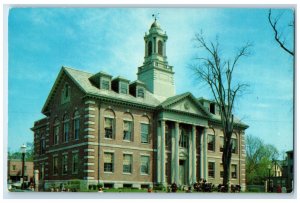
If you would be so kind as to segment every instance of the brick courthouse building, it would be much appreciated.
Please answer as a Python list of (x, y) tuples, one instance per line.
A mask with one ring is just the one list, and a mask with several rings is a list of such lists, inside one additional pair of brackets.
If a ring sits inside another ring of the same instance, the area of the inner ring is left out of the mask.
[[(82, 188), (101, 183), (106, 187), (148, 187), (157, 184), (162, 184), (166, 185), (175, 182), (179, 185), (189, 185), (203, 178), (215, 184), (222, 183), (222, 158), (223, 136), (218, 108), (214, 102), (200, 98), (196, 98), (189, 92), (179, 95), (175, 94), (174, 76), (173, 67), (168, 64), (166, 54), (166, 45), (167, 37), (155, 20), (145, 38), (145, 56), (143, 65), (138, 68), (137, 80), (131, 82), (125, 78), (112, 76), (101, 71), (95, 74), (85, 72), (66, 67), (62, 67), (52, 88), (42, 110), (45, 117), (35, 122), (33, 127), (35, 148), (34, 165), (35, 170), (39, 170), (40, 182), (45, 188), (75, 179), (80, 180)], [(245, 189), (245, 151), (244, 130), (248, 127), (236, 119), (235, 130), (232, 140), (233, 148), (231, 171), (231, 184), (239, 184)]]

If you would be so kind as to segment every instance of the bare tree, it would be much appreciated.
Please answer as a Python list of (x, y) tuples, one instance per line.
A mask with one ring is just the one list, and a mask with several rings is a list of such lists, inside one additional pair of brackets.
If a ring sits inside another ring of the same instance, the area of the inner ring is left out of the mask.
[(243, 93), (247, 85), (245, 84), (233, 82), (233, 73), (241, 57), (247, 56), (250, 54), (249, 49), (251, 45), (248, 43), (244, 46), (240, 48), (233, 59), (233, 61), (229, 60), (222, 60), (220, 55), (220, 51), (218, 39), (214, 42), (207, 43), (204, 38), (202, 34), (196, 34), (195, 39), (198, 48), (204, 49), (205, 52), (207, 52), (207, 57), (196, 58), (197, 62), (196, 65), (192, 65), (191, 67), (200, 81), (208, 85), (214, 97), (216, 104), (219, 106), (221, 118), (222, 128), (224, 136), (224, 145), (222, 157), (223, 166), (224, 172), (223, 181), (223, 185), (228, 186), (230, 177), (230, 168), (232, 152), (232, 144), (231, 139), (234, 129), (234, 117), (232, 113), (236, 97), (242, 93)]
[[(281, 17), (281, 15), (278, 15), (274, 18), (272, 18), (272, 11), (273, 10), (269, 9), (268, 18), (268, 20), (274, 32), (274, 37), (276, 41), (284, 51), (285, 51), (291, 55), (294, 56), (294, 49), (289, 48), (286, 46), (285, 39), (286, 38), (282, 37), (282, 33), (283, 32), (279, 31), (278, 24)], [(294, 29), (294, 21), (290, 23), (286, 26), (292, 26)]]

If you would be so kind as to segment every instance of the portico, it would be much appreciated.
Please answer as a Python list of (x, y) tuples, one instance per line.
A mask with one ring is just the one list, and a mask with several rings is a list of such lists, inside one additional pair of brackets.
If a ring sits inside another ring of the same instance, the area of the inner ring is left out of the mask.
[[(186, 95), (179, 100), (172, 98), (178, 102), (171, 103), (164, 108), (159, 114), (157, 121), (157, 183), (165, 185), (173, 183), (180, 185), (191, 185), (199, 179), (208, 177), (205, 169), (207, 161), (205, 157), (206, 149), (206, 129), (208, 126), (207, 120), (203, 110), (198, 108), (197, 103), (195, 104), (191, 95)], [(176, 106), (180, 105), (182, 102), (185, 106), (184, 110), (180, 111), (176, 110)]]

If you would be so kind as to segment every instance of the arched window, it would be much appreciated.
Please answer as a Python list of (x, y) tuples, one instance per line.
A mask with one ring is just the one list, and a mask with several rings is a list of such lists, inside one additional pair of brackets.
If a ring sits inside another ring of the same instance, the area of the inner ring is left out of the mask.
[(149, 57), (152, 53), (152, 42), (150, 40), (148, 43), (148, 55)]
[(129, 141), (133, 141), (133, 116), (129, 113), (124, 113), (123, 118), (123, 128), (124, 126), (123, 133), (123, 140)]
[(150, 143), (150, 121), (148, 117), (146, 116), (142, 116), (140, 123), (141, 121), (141, 143)]
[(67, 83), (65, 83), (62, 91), (61, 102), (62, 104), (66, 103), (70, 101), (70, 92), (71, 94), (70, 89), (70, 85)]
[(188, 148), (188, 128), (187, 130), (185, 126), (180, 126), (179, 133), (179, 146), (183, 148)]
[(55, 144), (53, 145), (58, 144), (59, 140), (59, 126), (60, 124), (58, 119), (56, 118), (54, 122), (54, 126), (53, 139), (53, 144)]
[(233, 153), (237, 154), (238, 152), (238, 141), (237, 137), (235, 133), (233, 133), (231, 138), (232, 148), (232, 153)]
[(65, 97), (67, 98), (69, 95), (69, 88), (68, 84), (65, 84)]
[(64, 128), (63, 131), (64, 129), (64, 136), (63, 139), (64, 137), (64, 142), (68, 142), (69, 138), (69, 119), (67, 115), (64, 115), (63, 122), (65, 123), (63, 124)]
[(74, 128), (74, 139), (77, 140), (79, 139), (80, 121), (80, 117), (79, 119), (80, 116), (78, 111), (75, 111), (74, 116), (74, 126), (73, 124)]
[(163, 44), (161, 40), (159, 40), (158, 43), (158, 54), (162, 56), (163, 54)]
[(112, 110), (108, 109), (106, 111), (105, 109), (104, 116), (104, 122), (105, 138), (112, 139), (114, 139), (115, 127), (115, 114)]

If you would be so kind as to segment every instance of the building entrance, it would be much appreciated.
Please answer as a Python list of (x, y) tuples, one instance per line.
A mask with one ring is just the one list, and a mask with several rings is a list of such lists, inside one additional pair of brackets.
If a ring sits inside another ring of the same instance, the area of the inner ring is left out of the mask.
[(185, 185), (186, 183), (186, 167), (185, 160), (179, 160), (179, 185)]

